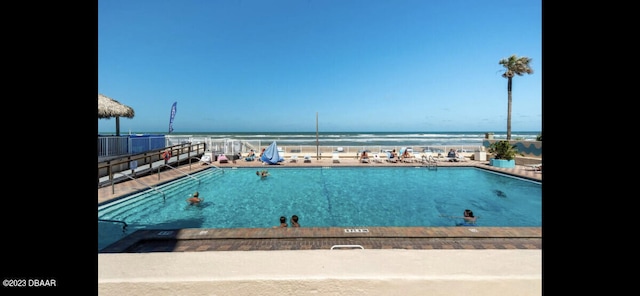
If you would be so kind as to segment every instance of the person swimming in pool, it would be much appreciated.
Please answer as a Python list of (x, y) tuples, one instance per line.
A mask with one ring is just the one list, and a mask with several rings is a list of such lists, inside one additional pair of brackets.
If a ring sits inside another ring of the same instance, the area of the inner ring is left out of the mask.
[(464, 222), (456, 224), (458, 226), (475, 226), (476, 224), (477, 217), (474, 216), (473, 212), (469, 209), (465, 209), (464, 214), (463, 212), (463, 217), (459, 217), (459, 218), (463, 218)]
[(193, 196), (187, 199), (190, 205), (196, 205), (200, 203), (203, 199), (199, 198), (199, 192), (196, 191), (193, 195)]
[(282, 216), (278, 219), (280, 220), (280, 224), (279, 226), (275, 226), (272, 228), (284, 228), (288, 227), (288, 224), (286, 222), (286, 217)]
[(263, 179), (270, 175), (269, 174), (267, 170), (263, 170), (261, 171), (256, 171), (256, 175), (261, 177), (261, 179)]
[(293, 215), (291, 218), (291, 223), (292, 227), (300, 227), (300, 223), (299, 225), (298, 220), (299, 219), (297, 215)]

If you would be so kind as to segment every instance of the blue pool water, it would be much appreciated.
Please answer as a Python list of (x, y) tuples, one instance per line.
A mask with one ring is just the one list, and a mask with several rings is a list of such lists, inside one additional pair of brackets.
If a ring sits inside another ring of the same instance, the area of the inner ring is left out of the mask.
[[(350, 227), (422, 226), (427, 227), (453, 226), (463, 220), (447, 216), (462, 216), (464, 209), (471, 209), (478, 218), (477, 226), (514, 227), (540, 227), (542, 223), (542, 194), (541, 183), (469, 167), (428, 169), (424, 167), (360, 168), (337, 167), (325, 168), (284, 168), (268, 167), (270, 174), (265, 180), (255, 175), (256, 168), (224, 168), (224, 174), (212, 174), (212, 168), (157, 187), (98, 207), (98, 219), (124, 221), (129, 225), (124, 233), (121, 224), (109, 222), (98, 222), (98, 250), (139, 229), (218, 228), (266, 228), (278, 225), (280, 216), (286, 216), (288, 221), (292, 215), (299, 215), (301, 227)], [(185, 201), (196, 190), (204, 200), (201, 205), (191, 206)]]

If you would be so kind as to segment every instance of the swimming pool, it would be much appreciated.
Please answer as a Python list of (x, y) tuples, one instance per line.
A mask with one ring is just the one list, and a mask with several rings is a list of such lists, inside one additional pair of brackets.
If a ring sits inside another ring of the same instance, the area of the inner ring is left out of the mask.
[[(540, 227), (542, 219), (542, 194), (541, 183), (471, 167), (458, 167), (431, 169), (423, 167), (379, 167), (373, 168), (345, 167), (283, 168), (269, 167), (270, 176), (265, 179), (255, 176), (256, 168), (224, 168), (224, 174), (212, 174), (212, 168), (157, 187), (98, 207), (98, 219), (127, 222), (127, 230), (123, 233), (121, 224), (109, 222), (98, 222), (98, 250), (139, 229), (220, 228), (257, 228), (272, 227), (279, 224), (278, 218), (285, 215), (288, 219), (294, 214), (299, 216), (302, 227), (324, 227), (453, 226), (462, 219), (454, 219), (448, 216), (461, 216), (464, 209), (471, 209), (478, 218), (478, 226), (517, 227)], [(200, 206), (189, 206), (186, 200), (196, 190), (204, 200)]]

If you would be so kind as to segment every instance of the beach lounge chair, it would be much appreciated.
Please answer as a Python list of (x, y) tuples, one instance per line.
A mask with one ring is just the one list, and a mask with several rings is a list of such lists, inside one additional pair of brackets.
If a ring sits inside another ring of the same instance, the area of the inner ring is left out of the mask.
[[(244, 158), (246, 162), (247, 161), (254, 161), (256, 157), (256, 156), (253, 150), (251, 150), (247, 157)], [(249, 156), (252, 152), (253, 154), (254, 155)]]
[(202, 161), (202, 165), (210, 164), (212, 162), (211, 157), (211, 156), (212, 155), (206, 154), (205, 155), (204, 154), (200, 160), (201, 163)]
[[(456, 157), (444, 157), (443, 161), (456, 162), (461, 162), (466, 161), (466, 159), (463, 155), (459, 155)], [(440, 160), (439, 158), (438, 160)]]
[(290, 159), (290, 162), (295, 163), (297, 163), (298, 157), (298, 155), (297, 154), (293, 154)]
[[(413, 150), (412, 148), (408, 147), (402, 147), (400, 150), (400, 158), (399, 160), (405, 163), (411, 163), (415, 161), (415, 156), (412, 154)], [(405, 154), (405, 153), (409, 156), (404, 156)]]
[(218, 157), (219, 164), (220, 163), (228, 163), (228, 158), (225, 156), (227, 155), (221, 154)]
[(359, 162), (364, 163), (370, 163), (370, 158), (368, 154), (371, 151), (361, 150), (356, 154), (356, 158)]
[(312, 162), (311, 157), (310, 155), (305, 155), (304, 158), (304, 163), (310, 163)]
[(382, 159), (380, 157), (378, 153), (374, 153), (373, 156), (373, 162), (382, 163)]
[(332, 156), (332, 162), (335, 163), (340, 163), (340, 158), (338, 153), (333, 153)]
[(427, 165), (437, 165), (437, 160), (433, 156), (431, 153), (423, 153), (421, 157), (421, 163)]
[(386, 161), (389, 162), (393, 163), (397, 163), (397, 158), (395, 158), (393, 157), (391, 152), (386, 152), (387, 156), (387, 157)]
[(542, 165), (541, 163), (539, 164), (530, 165), (526, 166), (530, 169), (528, 170), (541, 171), (542, 171)]

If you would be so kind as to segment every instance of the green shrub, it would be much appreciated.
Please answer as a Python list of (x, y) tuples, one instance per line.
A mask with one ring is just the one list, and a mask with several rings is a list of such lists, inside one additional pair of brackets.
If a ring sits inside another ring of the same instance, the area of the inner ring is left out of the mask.
[(505, 141), (497, 141), (492, 143), (489, 147), (488, 152), (493, 154), (494, 158), (496, 159), (513, 160), (517, 154), (522, 155), (524, 154), (518, 152), (516, 145), (510, 145), (509, 141), (503, 140)]

